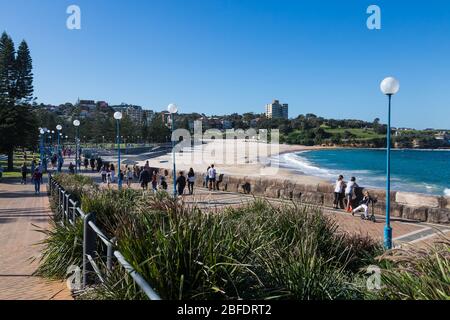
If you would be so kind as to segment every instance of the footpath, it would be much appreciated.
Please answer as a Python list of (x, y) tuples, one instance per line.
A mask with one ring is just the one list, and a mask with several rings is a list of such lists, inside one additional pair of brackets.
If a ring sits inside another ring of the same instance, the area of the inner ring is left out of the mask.
[[(21, 185), (19, 180), (11, 181), (3, 180), (0, 184), (0, 300), (73, 300), (65, 282), (57, 281), (51, 281), (32, 275), (37, 268), (41, 247), (36, 244), (43, 240), (46, 235), (35, 231), (37, 227), (48, 228), (51, 214), (46, 187), (46, 177), (44, 177), (44, 183), (41, 188), (41, 195), (34, 195), (34, 184)], [(31, 258), (36, 258), (33, 262)]]

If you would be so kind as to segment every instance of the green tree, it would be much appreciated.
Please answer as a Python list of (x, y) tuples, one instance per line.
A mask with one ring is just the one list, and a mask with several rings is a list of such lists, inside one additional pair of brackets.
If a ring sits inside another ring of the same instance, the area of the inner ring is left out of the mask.
[(33, 80), (32, 65), (32, 61), (27, 43), (24, 41), (22, 41), (19, 47), (17, 53), (16, 64), (16, 77), (17, 75), (16, 84), (16, 99), (23, 103), (31, 103), (33, 96)]
[(16, 57), (14, 43), (12, 39), (4, 32), (0, 38), (0, 138), (0, 152), (6, 152), (8, 156), (8, 170), (13, 170), (14, 166), (13, 161), (13, 156), (14, 148), (19, 147), (34, 147), (38, 138), (37, 121), (29, 103), (32, 99), (33, 93), (33, 86), (32, 63), (28, 47), (25, 42), (21, 42), (17, 58)]
[(15, 93), (16, 73), (15, 52), (14, 43), (12, 39), (4, 32), (0, 39), (0, 106), (10, 106), (14, 105), (15, 101)]

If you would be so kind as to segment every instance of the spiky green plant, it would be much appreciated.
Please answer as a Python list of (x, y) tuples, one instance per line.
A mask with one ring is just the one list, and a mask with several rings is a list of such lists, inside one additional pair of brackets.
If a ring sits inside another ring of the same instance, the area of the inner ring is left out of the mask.
[(45, 239), (38, 243), (39, 246), (43, 246), (42, 254), (40, 258), (40, 263), (38, 268), (36, 271), (36, 275), (53, 279), (65, 279), (69, 266), (73, 265), (81, 267), (82, 263), (83, 248), (82, 244), (83, 240), (83, 224), (81, 220), (79, 220), (73, 225), (70, 224), (64, 225), (53, 219), (50, 227), (46, 229), (35, 226), (37, 232), (41, 232), (45, 235)]
[(391, 299), (416, 300), (450, 300), (450, 240), (442, 235), (442, 240), (420, 247), (414, 247), (410, 245), (403, 248), (390, 250), (378, 258), (381, 268), (381, 279), (382, 289), (378, 291), (373, 291), (368, 293), (368, 298)]

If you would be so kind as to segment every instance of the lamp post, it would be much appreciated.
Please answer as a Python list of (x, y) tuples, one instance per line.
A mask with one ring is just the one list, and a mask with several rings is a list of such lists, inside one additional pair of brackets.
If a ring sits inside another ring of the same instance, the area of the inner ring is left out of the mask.
[[(44, 137), (46, 130), (42, 128), (39, 129), (40, 135), (40, 161), (41, 165), (43, 164), (44, 152)], [(33, 175), (33, 172), (32, 173)]]
[(122, 188), (122, 177), (121, 172), (120, 145), (121, 141), (120, 136), (120, 120), (121, 120), (123, 116), (121, 112), (118, 111), (114, 113), (114, 119), (116, 119), (117, 127), (117, 135), (118, 155), (118, 180), (118, 189), (121, 190)]
[(78, 120), (74, 120), (73, 123), (76, 129), (76, 135), (75, 142), (76, 146), (75, 161), (75, 171), (78, 175), (78, 169), (79, 145), (79, 131), (80, 121)]
[(172, 138), (171, 136), (172, 144), (172, 148), (173, 168), (173, 189), (174, 197), (175, 199), (177, 195), (176, 184), (176, 171), (175, 142), (173, 135), (175, 128), (175, 115), (178, 111), (178, 107), (174, 104), (170, 104), (168, 107), (168, 111), (171, 115), (171, 126)]
[(387, 250), (392, 248), (392, 229), (390, 225), (390, 163), (391, 141), (391, 104), (392, 96), (399, 91), (400, 87), (398, 80), (392, 77), (387, 77), (382, 81), (380, 86), (381, 90), (384, 94), (388, 96), (388, 114), (387, 137), (386, 167), (386, 222), (384, 230), (384, 246)]
[(60, 139), (61, 135), (62, 135), (60, 131), (62, 130), (62, 126), (61, 125), (57, 125), (56, 127), (57, 131), (57, 139), (58, 137), (57, 144), (58, 142), (57, 149), (57, 154), (58, 164), (57, 171), (61, 173), (62, 161), (60, 153)]

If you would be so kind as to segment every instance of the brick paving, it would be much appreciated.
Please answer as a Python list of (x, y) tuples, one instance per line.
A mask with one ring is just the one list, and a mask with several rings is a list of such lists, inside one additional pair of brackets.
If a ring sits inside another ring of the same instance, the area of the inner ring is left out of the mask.
[[(51, 214), (45, 184), (41, 189), (41, 195), (35, 196), (33, 184), (22, 185), (17, 182), (9, 182), (0, 184), (0, 300), (72, 300), (71, 294), (64, 282), (47, 280), (33, 275), (37, 267), (41, 247), (35, 244), (44, 239), (44, 234), (35, 231), (37, 226), (45, 228), (49, 226), (49, 215)], [(37, 258), (33, 262), (30, 258)]]

